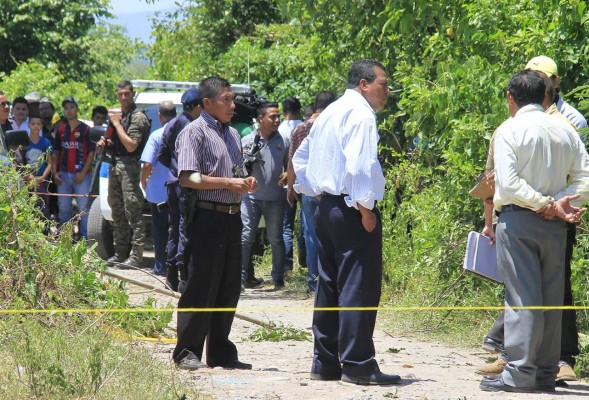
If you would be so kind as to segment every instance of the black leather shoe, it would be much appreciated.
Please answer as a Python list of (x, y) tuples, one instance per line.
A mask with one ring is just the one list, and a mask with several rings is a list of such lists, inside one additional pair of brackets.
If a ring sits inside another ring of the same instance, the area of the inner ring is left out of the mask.
[(506, 385), (502, 378), (496, 379), (486, 379), (482, 380), (479, 386), (481, 390), (486, 391), (495, 391), (512, 392), (527, 393), (534, 392), (534, 388), (526, 387), (517, 387)]
[(175, 292), (179, 292), (179, 282), (177, 278), (174, 281), (174, 278), (168, 277), (167, 276), (165, 283), (167, 288)]
[(483, 341), (482, 348), (486, 351), (493, 353), (500, 353), (504, 352), (504, 347), (503, 343), (501, 343), (495, 340), (488, 337), (485, 337)]
[(232, 369), (247, 370), (251, 370), (252, 368), (252, 364), (244, 363), (238, 360), (235, 360), (224, 364), (214, 365), (210, 365), (211, 368), (220, 367), (224, 368), (225, 369)]
[(341, 379), (343, 382), (352, 383), (360, 385), (384, 385), (382, 386), (397, 384), (401, 382), (401, 379), (399, 375), (393, 375), (385, 374), (379, 371), (377, 371), (367, 375), (354, 375), (343, 373)]
[(190, 370), (195, 370), (203, 368), (208, 368), (208, 366), (200, 361), (193, 353), (189, 353), (189, 354), (178, 362), (176, 363), (176, 367), (179, 369)]
[(538, 392), (547, 393), (552, 393), (556, 392), (555, 385), (537, 385), (536, 387), (536, 391)]
[(328, 381), (338, 381), (341, 379), (341, 375), (328, 375), (316, 373), (312, 373), (310, 374), (310, 378), (311, 380)]
[(283, 279), (280, 279), (275, 281), (275, 285), (274, 286), (275, 290), (279, 290), (284, 288), (285, 287), (285, 283)]
[(246, 288), (254, 288), (259, 287), (264, 281), (262, 280), (264, 279), (252, 277), (254, 278), (248, 279), (242, 282), (245, 289)]

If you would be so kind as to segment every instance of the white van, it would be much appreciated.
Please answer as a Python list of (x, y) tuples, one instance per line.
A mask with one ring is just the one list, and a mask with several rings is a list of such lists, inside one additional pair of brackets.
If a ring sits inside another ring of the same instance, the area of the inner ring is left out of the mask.
[[(178, 115), (182, 112), (181, 96), (186, 90), (198, 87), (198, 82), (187, 82), (144, 80), (133, 80), (132, 83), (137, 93), (134, 100), (138, 108), (143, 109), (151, 121), (151, 129), (150, 134), (161, 127), (158, 116), (158, 106), (161, 101), (172, 101), (176, 106)], [(105, 260), (114, 255), (114, 249), (112, 227), (112, 213), (107, 201), (108, 189), (108, 178), (109, 164), (104, 162), (96, 168), (100, 168), (98, 196), (91, 204), (88, 220), (88, 238), (91, 243), (97, 243), (96, 250), (97, 254)], [(254, 117), (256, 99), (255, 92), (247, 85), (232, 85), (232, 89), (236, 97), (236, 113), (231, 123), (238, 121), (241, 122), (246, 121), (251, 122)], [(150, 209), (146, 202), (144, 209), (145, 228), (146, 238), (151, 237), (151, 218)]]

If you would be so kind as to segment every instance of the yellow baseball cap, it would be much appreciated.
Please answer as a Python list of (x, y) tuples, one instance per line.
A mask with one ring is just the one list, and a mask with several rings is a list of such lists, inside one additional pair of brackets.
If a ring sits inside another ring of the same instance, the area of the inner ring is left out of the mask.
[(550, 78), (553, 76), (558, 76), (558, 71), (556, 63), (550, 58), (546, 56), (538, 56), (533, 58), (527, 63), (526, 68), (532, 70), (542, 72)]

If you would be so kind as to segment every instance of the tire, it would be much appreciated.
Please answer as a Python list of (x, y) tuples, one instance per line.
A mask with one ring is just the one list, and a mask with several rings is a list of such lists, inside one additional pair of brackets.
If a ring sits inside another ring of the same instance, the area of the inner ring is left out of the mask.
[(97, 244), (95, 248), (96, 253), (104, 260), (106, 260), (114, 255), (113, 232), (111, 223), (105, 219), (102, 215), (100, 207), (100, 199), (97, 197), (92, 203), (88, 218), (88, 237), (90, 245)]

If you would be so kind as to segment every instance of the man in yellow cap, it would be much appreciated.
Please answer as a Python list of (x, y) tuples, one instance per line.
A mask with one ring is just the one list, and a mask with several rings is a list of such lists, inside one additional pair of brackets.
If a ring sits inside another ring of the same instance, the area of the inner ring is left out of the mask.
[(526, 69), (542, 72), (552, 80), (556, 93), (554, 101), (558, 110), (562, 114), (575, 125), (576, 129), (587, 127), (587, 122), (581, 113), (562, 99), (559, 94), (559, 86), (561, 82), (561, 78), (558, 75), (558, 69), (556, 63), (550, 58), (546, 56), (538, 56), (531, 59), (527, 64), (525, 68)]

